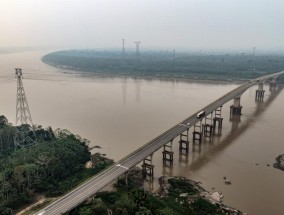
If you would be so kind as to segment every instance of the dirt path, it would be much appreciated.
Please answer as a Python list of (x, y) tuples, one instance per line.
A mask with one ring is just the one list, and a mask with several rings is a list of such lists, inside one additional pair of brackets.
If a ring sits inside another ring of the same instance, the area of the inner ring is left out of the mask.
[(15, 214), (16, 215), (21, 215), (28, 211), (29, 211), (35, 207), (42, 204), (47, 201), (51, 201), (57, 199), (55, 198), (48, 198), (42, 197), (41, 199), (28, 207)]

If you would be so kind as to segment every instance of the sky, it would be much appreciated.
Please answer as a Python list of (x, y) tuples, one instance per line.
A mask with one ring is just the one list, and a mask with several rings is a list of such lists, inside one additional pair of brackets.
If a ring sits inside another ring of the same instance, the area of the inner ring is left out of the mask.
[(178, 49), (199, 50), (212, 49), (235, 50), (250, 50), (254, 47), (263, 50), (284, 50), (284, 0), (279, 0), (0, 0), (0, 47), (38, 47), (75, 48), (120, 48), (124, 37), (126, 48), (134, 49), (134, 41), (142, 41), (140, 48), (165, 49)]

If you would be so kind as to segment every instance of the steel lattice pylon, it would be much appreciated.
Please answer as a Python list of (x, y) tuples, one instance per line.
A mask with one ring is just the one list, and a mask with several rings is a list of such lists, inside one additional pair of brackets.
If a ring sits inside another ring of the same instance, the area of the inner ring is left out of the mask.
[[(15, 71), (15, 75), (17, 79), (17, 89), (16, 110), (16, 123), (15, 123), (17, 130), (15, 138), (15, 146), (24, 146), (29, 145), (33, 143), (35, 143), (35, 137), (36, 139), (34, 128), (34, 126), (30, 112), (27, 100), (24, 89), (22, 80), (23, 76), (22, 69), (20, 68), (16, 68)], [(30, 129), (31, 126), (31, 131)]]

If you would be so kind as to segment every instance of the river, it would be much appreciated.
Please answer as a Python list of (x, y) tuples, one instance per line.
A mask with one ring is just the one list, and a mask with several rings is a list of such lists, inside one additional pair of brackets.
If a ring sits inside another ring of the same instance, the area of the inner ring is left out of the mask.
[[(184, 80), (163, 80), (155, 78), (141, 78), (98, 76), (52, 67), (41, 62), (40, 58), (48, 52), (34, 51), (4, 54), (0, 55), (0, 113), (6, 116), (13, 124), (15, 120), (16, 92), (16, 80), (14, 76), (14, 68), (19, 67), (23, 69), (24, 77), (23, 81), (32, 116), (34, 123), (55, 128), (65, 128), (90, 140), (92, 145), (98, 145), (103, 148), (94, 150), (105, 154), (109, 157), (118, 160), (157, 136), (169, 128), (239, 85), (235, 83), (223, 83), (195, 82)], [(269, 91), (269, 87), (265, 85), (265, 95), (263, 103), (254, 101), (256, 87), (249, 88), (240, 99), (243, 107), (241, 119), (231, 121), (229, 115), (230, 102), (222, 107), (223, 127), (221, 136), (215, 137), (212, 142), (208, 141), (199, 146), (190, 144), (190, 151), (187, 158), (180, 159), (178, 148), (178, 137), (174, 143), (174, 163), (173, 168), (163, 168), (161, 150), (154, 153), (155, 177), (166, 175), (184, 176), (201, 182), (205, 189), (212, 191), (218, 191), (224, 194), (224, 203), (252, 215), (283, 214), (284, 208), (284, 172), (272, 167), (276, 157), (284, 153), (283, 128), (284, 116), (282, 112), (284, 105), (284, 92), (280, 91), (275, 95)], [(231, 185), (225, 185), (223, 176), (233, 181)]]

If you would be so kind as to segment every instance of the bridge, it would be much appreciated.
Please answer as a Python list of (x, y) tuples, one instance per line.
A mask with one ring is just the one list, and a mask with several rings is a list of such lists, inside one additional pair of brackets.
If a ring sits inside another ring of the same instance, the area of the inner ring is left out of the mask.
[(179, 136), (180, 151), (187, 154), (189, 149), (189, 142), (188, 137), (189, 129), (193, 126), (193, 142), (201, 143), (202, 138), (211, 138), (214, 134), (216, 129), (220, 130), (222, 127), (222, 121), (223, 119), (221, 115), (222, 105), (233, 99), (233, 105), (230, 106), (230, 118), (241, 114), (242, 107), (240, 103), (240, 97), (246, 90), (255, 85), (259, 85), (256, 91), (256, 100), (262, 100), (264, 95), (263, 84), (266, 81), (270, 80), (270, 86), (271, 88), (275, 87), (277, 78), (284, 74), (284, 71), (280, 72), (267, 75), (251, 80), (231, 91), (174, 126), (163, 133), (143, 146), (139, 148), (100, 173), (94, 176), (84, 183), (58, 199), (38, 212), (37, 215), (55, 215), (62, 214), (69, 211), (82, 203), (87, 199), (93, 196), (104, 187), (109, 184), (120, 176), (124, 174), (127, 182), (127, 174), (129, 169), (142, 162), (142, 171), (145, 177), (153, 178), (153, 172), (152, 157), (153, 153), (163, 147), (163, 161), (165, 165), (173, 165), (173, 157), (172, 144), (174, 139)]

